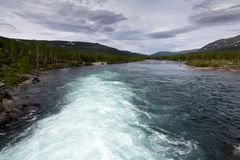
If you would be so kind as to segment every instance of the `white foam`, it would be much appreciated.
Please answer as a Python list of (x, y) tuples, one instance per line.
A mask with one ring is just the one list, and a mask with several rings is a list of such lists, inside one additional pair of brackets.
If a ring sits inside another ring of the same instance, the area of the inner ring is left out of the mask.
[[(69, 93), (65, 97), (66, 104), (60, 113), (44, 119), (33, 126), (30, 130), (34, 130), (33, 134), (15, 145), (5, 149), (0, 152), (0, 159), (3, 160), (118, 160), (131, 159), (135, 160), (172, 159), (170, 155), (176, 153), (183, 154), (189, 154), (194, 146), (189, 142), (174, 142), (169, 140), (167, 136), (153, 131), (139, 122), (137, 114), (148, 114), (142, 112), (131, 103), (131, 99), (135, 96), (129, 86), (121, 82), (116, 80), (119, 75), (111, 72), (105, 72), (101, 74), (92, 75), (84, 78), (80, 78), (69, 85)], [(177, 144), (175, 145), (172, 143), (180, 143), (185, 146), (184, 149), (178, 149)], [(144, 127), (150, 134), (143, 131), (140, 127)]]

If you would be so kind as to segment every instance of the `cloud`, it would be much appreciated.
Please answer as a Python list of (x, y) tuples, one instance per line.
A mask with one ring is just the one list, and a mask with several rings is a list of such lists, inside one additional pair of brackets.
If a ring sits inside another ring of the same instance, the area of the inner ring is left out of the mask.
[(111, 27), (104, 27), (104, 29), (103, 27), (101, 31), (106, 32), (113, 32), (115, 30)]
[(111, 32), (115, 30), (110, 26), (117, 23), (118, 23), (127, 19), (124, 15), (107, 10), (94, 10), (80, 4), (74, 3), (70, 1), (60, 1), (56, 4), (52, 2), (41, 1), (37, 4), (33, 5), (33, 1), (25, 1), (25, 3), (19, 3), (19, 9), (13, 10), (15, 11), (11, 12), (18, 16), (29, 21), (39, 24), (50, 29), (68, 32)]
[[(0, 22), (0, 32), (1, 36), (31, 39), (62, 40), (100, 42), (124, 50), (131, 50), (137, 52), (151, 52), (161, 50), (178, 50), (196, 48), (200, 47), (210, 42), (220, 38), (234, 36), (239, 33), (238, 28), (240, 27), (239, 10), (240, 0), (181, 0), (169, 1), (151, 0), (151, 3), (144, 0), (132, 0), (128, 1), (120, 0), (23, 0), (0, 0), (0, 19), (5, 20)], [(22, 33), (17, 33), (16, 29), (22, 30)]]
[(238, 23), (240, 22), (240, 5), (236, 5), (231, 7), (223, 9), (215, 10), (208, 11), (194, 15), (190, 17), (190, 21), (195, 24), (204, 25), (219, 25), (229, 23), (229, 24)]
[(20, 31), (14, 26), (5, 22), (4, 21), (4, 20), (0, 18), (0, 32), (11, 33), (20, 33)]
[(104, 38), (101, 38), (97, 39), (98, 42), (103, 43), (109, 43), (110, 42), (109, 39)]
[(9, 33), (13, 32), (16, 33), (20, 33), (20, 32), (19, 29), (18, 31), (16, 27), (10, 24), (5, 23), (1, 23), (0, 21), (0, 32), (11, 32)]
[(128, 31), (118, 32), (110, 36), (111, 38), (119, 40), (133, 40), (137, 41), (142, 40), (145, 38), (143, 34), (141, 34), (143, 33), (137, 30), (131, 30), (133, 31)]
[(201, 2), (194, 5), (193, 6), (193, 10), (210, 10), (212, 6), (216, 5), (216, 3), (220, 0), (205, 0)]
[(152, 38), (155, 39), (163, 39), (176, 37), (179, 34), (185, 33), (198, 29), (198, 27), (194, 26), (186, 26), (188, 27), (184, 27), (176, 29), (166, 31), (158, 32), (151, 33), (147, 34), (147, 36)]
[(155, 32), (147, 34), (147, 36), (154, 39), (158, 39), (171, 38), (175, 37), (180, 34), (187, 33), (198, 29), (203, 28), (220, 25), (224, 25), (229, 24), (229, 25), (239, 23), (240, 21), (240, 4), (229, 7), (222, 9), (215, 10), (211, 10), (209, 6), (213, 4), (212, 2), (217, 2), (213, 0), (209, 0), (211, 1), (205, 1), (200, 4), (202, 5), (197, 6), (197, 5), (193, 7), (202, 8), (207, 8), (207, 10), (193, 15), (189, 17), (189, 19), (190, 25), (180, 28), (169, 30), (167, 31)]
[(93, 11), (89, 11), (89, 15), (85, 17), (92, 21), (96, 23), (96, 24), (103, 25), (109, 25), (128, 19), (121, 14), (117, 14), (113, 12), (105, 10), (97, 10)]

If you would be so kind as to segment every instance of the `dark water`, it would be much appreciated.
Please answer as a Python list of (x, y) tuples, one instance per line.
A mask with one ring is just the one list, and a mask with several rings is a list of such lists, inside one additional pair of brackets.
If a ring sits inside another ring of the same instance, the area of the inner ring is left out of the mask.
[(209, 71), (198, 71), (180, 63), (161, 61), (147, 61), (143, 62), (115, 65), (90, 67), (75, 69), (65, 69), (51, 72), (41, 77), (41, 82), (24, 92), (31, 92), (33, 101), (40, 103), (44, 106), (37, 114), (18, 123), (11, 124), (6, 128), (2, 129), (0, 136), (2, 150), (0, 154), (0, 160), (20, 160), (88, 159), (97, 159), (110, 160), (114, 159), (149, 160), (153, 159), (162, 160), (226, 160), (236, 158), (237, 150), (240, 140), (240, 73)]

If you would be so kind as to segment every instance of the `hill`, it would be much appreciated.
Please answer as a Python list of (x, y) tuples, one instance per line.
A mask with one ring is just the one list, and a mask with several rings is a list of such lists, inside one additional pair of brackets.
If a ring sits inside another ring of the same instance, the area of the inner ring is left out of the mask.
[(30, 40), (12, 39), (8, 38), (0, 37), (0, 82), (3, 82), (8, 85), (15, 85), (25, 80), (27, 78), (23, 76), (29, 73), (34, 74), (41, 70), (54, 69), (66, 67), (79, 66), (90, 65), (94, 62), (105, 62), (109, 64), (118, 63), (124, 63), (142, 60), (147, 57), (140, 54), (134, 53), (127, 51), (123, 51), (113, 48), (99, 44), (93, 43), (81, 42), (59, 41), (46, 41)]
[(207, 45), (200, 49), (200, 52), (218, 51), (223, 50), (240, 50), (240, 35), (235, 37), (230, 38), (222, 39), (215, 41)]
[(29, 40), (15, 39), (18, 41), (28, 43), (35, 43), (33, 42), (42, 43), (51, 46), (60, 48), (69, 49), (77, 51), (81, 53), (93, 53), (105, 55), (113, 55), (124, 56), (135, 57), (140, 56), (144, 56), (143, 54), (135, 53), (128, 51), (119, 50), (115, 48), (110, 47), (97, 43), (82, 42), (76, 41), (55, 41), (37, 40)]
[(165, 51), (158, 52), (154, 54), (150, 55), (153, 56), (170, 56), (182, 54), (194, 53), (198, 51), (198, 49), (194, 49), (192, 50), (187, 50), (175, 52)]
[(225, 39), (218, 40), (209, 44), (205, 46), (199, 50), (194, 52), (178, 54), (165, 56), (161, 56), (155, 57), (155, 59), (162, 60), (169, 60), (186, 62), (188, 64), (192, 66), (199, 67), (207, 67), (220, 68), (228, 70), (240, 70), (240, 36), (236, 36), (236, 37)]
[(178, 53), (176, 52), (165, 51), (162, 51), (155, 53), (150, 56), (168, 56), (175, 55)]

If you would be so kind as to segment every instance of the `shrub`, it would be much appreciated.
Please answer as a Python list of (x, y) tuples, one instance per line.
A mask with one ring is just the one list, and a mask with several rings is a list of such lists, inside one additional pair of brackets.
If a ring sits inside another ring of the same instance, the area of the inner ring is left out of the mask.
[(20, 75), (15, 69), (9, 68), (5, 70), (4, 69), (3, 77), (4, 83), (8, 86), (13, 86), (18, 84), (24, 80), (22, 76), (20, 76)]

